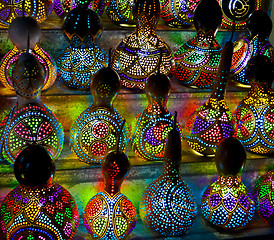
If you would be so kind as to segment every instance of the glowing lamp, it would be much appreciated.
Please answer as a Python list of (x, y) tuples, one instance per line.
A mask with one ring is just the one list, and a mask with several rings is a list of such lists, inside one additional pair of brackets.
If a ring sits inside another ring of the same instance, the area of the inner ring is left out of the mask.
[(134, 0), (120, 1), (113, 0), (109, 0), (107, 6), (106, 11), (107, 15), (111, 21), (115, 22), (114, 23), (124, 27), (132, 27), (136, 25), (133, 12), (134, 2)]
[(271, 88), (271, 85), (274, 78), (274, 68), (270, 58), (263, 55), (259, 55), (251, 58), (247, 66), (246, 73), (251, 83), (251, 89), (238, 106), (235, 113), (236, 121), (237, 137), (246, 149), (247, 150), (257, 154), (268, 154), (274, 152), (274, 101), (273, 92)]
[(55, 170), (55, 165), (47, 151), (41, 145), (30, 145), (20, 153), (15, 162), (14, 167), (15, 176), (20, 185), (15, 188), (7, 195), (2, 203), (0, 213), (0, 224), (2, 227), (0, 230), (7, 240), (17, 239), (18, 240), (25, 239), (29, 240), (48, 239), (71, 240), (78, 229), (79, 217), (77, 206), (75, 202), (68, 191), (58, 184), (52, 181)]
[(124, 151), (126, 149), (128, 142), (128, 136), (127, 127), (122, 126), (123, 120), (120, 114), (113, 106), (113, 102), (120, 88), (119, 75), (109, 67), (99, 70), (93, 77), (90, 88), (93, 98), (93, 104), (81, 113), (72, 126), (70, 132), (70, 146), (80, 160), (89, 163), (100, 163), (108, 152), (115, 149), (115, 147), (118, 143), (117, 138), (121, 127), (123, 127), (121, 139), (119, 142), (119, 148)]
[(218, 144), (223, 138), (227, 138), (234, 135), (234, 123), (235, 121), (225, 101), (225, 92), (227, 80), (230, 69), (233, 50), (233, 45), (231, 41), (228, 41), (225, 45), (223, 49), (219, 67), (216, 79), (215, 78), (214, 88), (209, 98), (202, 106), (195, 110), (192, 114), (188, 119), (185, 126), (185, 133), (186, 139), (191, 148), (196, 152), (200, 154), (209, 156), (214, 155)]
[(101, 16), (103, 14), (105, 6), (105, 4), (104, 0), (71, 0), (73, 1), (67, 0), (55, 0), (54, 3), (54, 10), (57, 15), (62, 18), (65, 18), (68, 14), (70, 10), (75, 8), (78, 6), (82, 5), (87, 4), (90, 9), (94, 10), (97, 14)]
[(243, 227), (251, 221), (255, 212), (255, 203), (250, 192), (242, 182), (241, 179), (241, 174), (246, 161), (246, 153), (241, 143), (236, 138), (226, 138), (221, 141), (216, 152), (215, 160), (219, 176), (217, 180), (207, 188), (203, 194), (201, 201), (202, 214), (212, 225), (224, 229), (238, 229)]
[(274, 177), (274, 173), (273, 171), (269, 171), (263, 175), (258, 179), (256, 183), (254, 197), (256, 202), (258, 215), (266, 222), (271, 224), (273, 227), (274, 223), (274, 195), (273, 190), (274, 192), (273, 185)]
[[(45, 90), (52, 86), (56, 79), (57, 75), (56, 65), (55, 62), (47, 52), (43, 49), (35, 45), (34, 49), (29, 51), (37, 58), (39, 62), (45, 74), (43, 86), (42, 90)], [(12, 70), (15, 66), (20, 55), (24, 52), (23, 50), (19, 50), (15, 45), (3, 58), (1, 62), (0, 69), (0, 80), (5, 87), (10, 89), (14, 89), (13, 83)]]
[(181, 177), (180, 171), (181, 157), (181, 138), (180, 133), (176, 128), (176, 121), (175, 119), (173, 128), (169, 133), (165, 149), (165, 153), (163, 163), (163, 169), (161, 175), (147, 187), (142, 196), (140, 204), (140, 216), (145, 225), (154, 232), (164, 236), (182, 236), (191, 226), (193, 224), (197, 214), (197, 206), (194, 198), (193, 193), (186, 183)]
[(13, 0), (11, 1), (7, 0), (5, 0), (1, 2), (0, 7), (0, 26), (3, 28), (8, 28), (11, 23), (15, 18), (20, 17), (26, 16), (33, 17), (36, 21), (40, 23), (46, 20), (48, 16), (49, 15), (50, 15), (53, 9), (53, 3), (51, 0), (47, 1), (43, 0), (26, 0), (28, 1), (22, 0), (17, 1)]
[[(158, 161), (162, 161), (164, 156), (164, 150), (168, 133), (169, 133), (173, 125), (174, 117), (171, 113), (166, 106), (168, 99), (170, 93), (171, 85), (169, 78), (165, 75), (158, 72), (149, 76), (146, 83), (145, 92), (148, 99), (148, 104), (147, 108), (137, 115), (135, 119), (131, 124), (130, 133), (131, 142), (133, 151), (140, 157), (146, 160)], [(177, 123), (177, 130), (181, 131), (181, 126)]]
[(247, 27), (248, 31), (245, 36), (234, 43), (234, 50), (232, 63), (231, 70), (233, 80), (241, 84), (245, 85), (250, 86), (250, 83), (246, 75), (246, 67), (249, 61), (253, 56), (260, 55), (265, 55), (273, 59), (273, 54), (274, 50), (272, 46), (269, 41), (269, 37), (272, 29), (272, 22), (270, 18), (267, 13), (262, 10), (258, 10), (250, 15), (247, 21)]
[(82, 90), (88, 90), (90, 85), (91, 80), (94, 74), (100, 69), (107, 66), (107, 62), (108, 58), (106, 52), (95, 43), (100, 38), (102, 31), (102, 27), (99, 16), (85, 5), (82, 5), (72, 10), (67, 16), (63, 26), (63, 34), (70, 43), (60, 55), (57, 62), (58, 68), (58, 77), (66, 86)]
[(222, 9), (222, 21), (221, 28), (227, 29), (231, 29), (233, 25), (233, 20), (235, 17), (235, 21), (234, 26), (236, 30), (243, 30), (245, 29), (247, 24), (247, 20), (250, 14), (252, 14), (255, 10), (259, 10), (261, 7), (262, 0), (251, 0), (247, 1), (243, 0), (243, 1), (234, 0), (230, 1), (224, 0), (218, 0), (219, 3)]
[(193, 24), (194, 11), (200, 0), (161, 0), (162, 9), (161, 12), (161, 17), (166, 23), (172, 27), (176, 27), (180, 28), (185, 27), (189, 27)]
[(136, 20), (138, 18), (136, 30), (121, 42), (116, 49), (113, 55), (113, 68), (117, 71), (120, 76), (122, 85), (130, 89), (144, 90), (147, 77), (156, 72), (160, 63), (160, 67), (161, 73), (168, 74), (174, 71), (174, 64), (173, 55), (167, 44), (160, 38), (156, 34), (156, 26), (160, 16), (160, 5), (159, 0), (137, 0), (133, 9)]
[(92, 197), (86, 206), (83, 215), (83, 221), (86, 229), (91, 235), (93, 239), (113, 239), (113, 240), (126, 238), (133, 230), (136, 224), (137, 218), (135, 209), (132, 203), (125, 195), (120, 192), (120, 187), (130, 168), (130, 164), (126, 154), (120, 151), (113, 151), (108, 153), (102, 162), (101, 168), (104, 177), (105, 185), (104, 191), (99, 193)]
[(178, 49), (175, 55), (176, 70), (175, 75), (179, 82), (189, 87), (202, 88), (208, 88), (212, 87), (217, 73), (221, 52), (221, 47), (216, 39), (216, 34), (221, 22), (222, 13), (219, 5), (216, 0), (201, 0), (194, 12), (194, 16), (193, 20), (195, 28), (197, 32), (196, 36), (188, 41)]
[(17, 156), (30, 144), (35, 143), (42, 145), (47, 149), (53, 158), (55, 158), (61, 153), (64, 140), (64, 136), (62, 127), (56, 117), (40, 100), (41, 89), (44, 81), (43, 76), (43, 72), (40, 64), (32, 54), (28, 53), (23, 53), (18, 58), (17, 63), (12, 71), (14, 86), (17, 96), (17, 104), (12, 108), (10, 112), (3, 120), (1, 124), (0, 147), (4, 158), (8, 161), (13, 164)]

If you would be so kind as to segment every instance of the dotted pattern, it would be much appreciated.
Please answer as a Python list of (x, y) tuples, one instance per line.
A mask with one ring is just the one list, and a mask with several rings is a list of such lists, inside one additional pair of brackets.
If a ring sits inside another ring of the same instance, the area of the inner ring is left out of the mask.
[(239, 174), (237, 177), (226, 176), (219, 176), (218, 180), (209, 186), (205, 191), (202, 197), (201, 204), (202, 212), (205, 218), (212, 224), (221, 228), (228, 229), (237, 229), (243, 227), (250, 222), (254, 215), (255, 211), (255, 203), (252, 198), (251, 194), (245, 186), (241, 181)]
[(12, 190), (6, 197), (1, 205), (0, 216), (0, 225), (5, 227), (0, 229), (7, 238), (8, 239), (18, 239), (36, 240), (40, 239), (57, 240), (71, 240), (76, 232), (79, 224), (79, 217), (77, 205), (68, 191), (56, 183), (52, 183), (42, 187), (29, 187), (19, 186)]

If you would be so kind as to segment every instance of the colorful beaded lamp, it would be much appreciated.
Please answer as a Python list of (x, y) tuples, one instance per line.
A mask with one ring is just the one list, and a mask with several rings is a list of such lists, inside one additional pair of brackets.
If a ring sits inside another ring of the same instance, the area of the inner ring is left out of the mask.
[(242, 228), (252, 220), (255, 212), (255, 203), (250, 192), (242, 182), (241, 179), (241, 174), (246, 161), (246, 153), (241, 143), (236, 138), (227, 138), (222, 140), (218, 146), (215, 159), (216, 164), (219, 175), (218, 179), (206, 189), (202, 196), (201, 203), (202, 213), (206, 220), (207, 220), (214, 226), (224, 229), (230, 229), (234, 230)]
[[(171, 113), (166, 106), (170, 92), (171, 86), (170, 80), (166, 75), (162, 74), (158, 72), (158, 73), (150, 75), (147, 80), (145, 90), (146, 95), (148, 99), (148, 104), (147, 108), (137, 115), (135, 119), (131, 124), (130, 133), (131, 142), (133, 151), (140, 157), (146, 160), (158, 161), (162, 161), (164, 156), (164, 150), (166, 143), (167, 136), (173, 125), (174, 117)], [(181, 131), (181, 126), (177, 123), (177, 130)]]
[(268, 154), (274, 152), (274, 95), (271, 87), (274, 77), (274, 66), (269, 57), (262, 55), (257, 55), (259, 56), (252, 57), (248, 63), (246, 73), (251, 83), (251, 89), (238, 106), (235, 113), (236, 121), (237, 137), (246, 149), (247, 150), (257, 154)]
[(269, 41), (269, 36), (272, 30), (272, 22), (270, 18), (267, 13), (262, 10), (255, 11), (248, 19), (247, 24), (248, 33), (244, 37), (234, 43), (234, 50), (232, 64), (231, 68), (231, 72), (233, 76), (233, 80), (241, 84), (249, 86), (250, 84), (246, 76), (246, 67), (251, 57), (257, 55), (265, 55), (271, 58), (274, 58), (274, 51), (273, 47)]
[(196, 36), (188, 41), (178, 49), (175, 55), (176, 70), (175, 75), (178, 80), (184, 85), (197, 88), (208, 88), (212, 87), (217, 73), (221, 52), (221, 47), (216, 39), (216, 33), (221, 23), (222, 14), (221, 9), (216, 0), (201, 0), (194, 12), (194, 25), (197, 32)]
[(134, 0), (108, 0), (106, 11), (107, 15), (111, 21), (115, 22), (114, 23), (119, 25), (123, 27), (132, 27), (136, 26), (136, 23), (134, 17), (133, 10), (134, 4)]
[(108, 57), (105, 51), (98, 46), (95, 42), (100, 38), (102, 31), (102, 27), (99, 16), (92, 10), (88, 8), (87, 5), (80, 5), (71, 11), (66, 18), (63, 27), (63, 34), (70, 43), (60, 55), (57, 62), (59, 79), (67, 86), (73, 88), (83, 90), (89, 90), (91, 80), (94, 74), (100, 69), (107, 66)]
[(174, 64), (173, 55), (167, 44), (160, 38), (156, 34), (156, 26), (160, 16), (160, 5), (159, 0), (137, 0), (133, 9), (136, 20), (138, 18), (137, 26), (134, 32), (121, 42), (116, 49), (113, 55), (113, 68), (117, 71), (120, 76), (122, 85), (127, 88), (141, 90), (145, 89), (145, 84), (147, 77), (156, 72), (159, 64), (161, 65), (161, 73), (168, 74), (174, 71)]
[(88, 4), (88, 8), (89, 8), (93, 10), (100, 16), (103, 14), (105, 8), (105, 4), (104, 0), (71, 0), (55, 0), (54, 3), (54, 10), (57, 15), (63, 19), (64, 18), (67, 16), (70, 10), (76, 8), (76, 7), (84, 4)]
[(185, 126), (185, 136), (188, 143), (193, 150), (197, 153), (204, 155), (210, 156), (214, 155), (216, 150), (217, 146), (222, 139), (228, 137), (233, 136), (234, 132), (234, 119), (225, 101), (225, 93), (226, 85), (230, 69), (233, 50), (233, 45), (230, 39), (225, 45), (223, 49), (219, 67), (215, 81), (213, 90), (210, 97), (203, 105), (193, 112), (191, 116), (188, 119)]
[(175, 117), (173, 129), (169, 133), (167, 143), (166, 143), (162, 174), (146, 188), (142, 196), (140, 204), (140, 216), (145, 225), (155, 232), (163, 236), (182, 236), (191, 226), (193, 224), (197, 214), (197, 206), (192, 191), (181, 177), (180, 171), (181, 157), (181, 138), (180, 133), (176, 128), (176, 117)]
[(53, 1), (49, 0), (45, 1), (46, 0), (10, 0), (3, 0), (0, 4), (0, 27), (3, 28), (8, 28), (11, 23), (15, 18), (24, 16), (28, 16), (33, 17), (36, 21), (40, 23), (46, 20), (48, 16), (49, 15), (50, 15), (53, 9)]
[(271, 224), (273, 227), (274, 223), (274, 192), (273, 185), (274, 177), (274, 173), (273, 171), (269, 171), (263, 175), (257, 180), (255, 188), (254, 198), (256, 202), (258, 215), (266, 222)]
[(160, 0), (162, 7), (161, 13), (161, 17), (166, 23), (172, 27), (179, 27), (177, 28), (185, 27), (189, 27), (193, 24), (194, 11), (200, 0)]
[(125, 153), (117, 150), (108, 153), (102, 162), (101, 168), (104, 177), (105, 185), (104, 191), (99, 193), (92, 197), (86, 206), (83, 215), (83, 221), (86, 229), (91, 235), (93, 239), (111, 239), (113, 240), (126, 238), (133, 230), (137, 221), (136, 211), (131, 201), (124, 195), (120, 191), (121, 184), (128, 173), (130, 166), (129, 161)]
[(30, 144), (35, 143), (42, 145), (46, 148), (54, 159), (59, 156), (63, 148), (64, 136), (63, 130), (61, 125), (54, 114), (40, 101), (40, 95), (44, 80), (44, 77), (41, 65), (31, 53), (22, 53), (18, 58), (15, 66), (12, 72), (14, 87), (17, 94), (17, 103), (11, 110), (9, 114), (5, 117), (0, 126), (0, 148), (5, 159), (11, 163), (13, 163), (22, 150)]
[(9, 28), (9, 36), (14, 45), (14, 46), (3, 58), (1, 62), (0, 69), (0, 80), (5, 87), (9, 89), (14, 89), (12, 75), (12, 69), (15, 67), (18, 57), (28, 49), (30, 49), (30, 52), (37, 58), (41, 65), (45, 74), (43, 90), (45, 90), (52, 86), (56, 79), (57, 75), (56, 66), (55, 62), (47, 52), (41, 48), (37, 46), (39, 40), (41, 35), (41, 30), (39, 25), (36, 20), (30, 17), (19, 17), (13, 20)]
[[(227, 29), (231, 29), (233, 25), (237, 31), (238, 30), (244, 30), (246, 27), (246, 23), (249, 16), (252, 13), (256, 10), (258, 10), (261, 8), (261, 4), (262, 0), (229, 0), (231, 1), (225, 0), (218, 0), (219, 3), (222, 9), (222, 15), (223, 13), (221, 28)], [(233, 20), (235, 17), (235, 23), (233, 24)]]
[(75, 202), (68, 191), (58, 184), (52, 181), (55, 170), (55, 166), (50, 155), (41, 145), (30, 145), (20, 153), (15, 162), (14, 169), (15, 175), (20, 185), (15, 188), (7, 195), (2, 203), (0, 214), (0, 231), (7, 240), (57, 240), (71, 240), (78, 229), (79, 217), (77, 206)]
[[(70, 140), (70, 146), (80, 160), (89, 163), (100, 163), (108, 152), (115, 149), (118, 134), (123, 122), (122, 118), (118, 111), (113, 106), (113, 102), (120, 88), (119, 75), (113, 70), (109, 67), (100, 69), (93, 77), (90, 88), (93, 97), (93, 101), (92, 105), (82, 112), (72, 126), (70, 132), (71, 133)], [(128, 135), (127, 128), (123, 127), (121, 139), (119, 143), (119, 148), (125, 151), (128, 144)]]

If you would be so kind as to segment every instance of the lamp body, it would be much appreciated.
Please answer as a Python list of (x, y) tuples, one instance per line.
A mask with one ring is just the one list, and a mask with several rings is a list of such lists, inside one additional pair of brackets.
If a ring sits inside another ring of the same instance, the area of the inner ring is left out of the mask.
[(228, 29), (232, 29), (233, 25), (233, 18), (235, 15), (235, 22), (234, 26), (236, 30), (243, 30), (247, 27), (246, 23), (249, 16), (251, 14), (256, 10), (259, 10), (261, 7), (262, 0), (247, 0), (249, 1), (244, 0), (238, 1), (240, 0), (218, 0), (219, 3), (222, 9), (222, 15), (223, 13), (221, 28)]
[(193, 21), (194, 11), (200, 0), (161, 0), (162, 9), (161, 12), (161, 17), (166, 23), (172, 27), (182, 28), (183, 27), (189, 27), (192, 25)]
[(114, 23), (124, 27), (130, 26), (128, 27), (134, 27), (136, 24), (134, 20), (134, 16), (133, 11), (134, 0), (109, 0), (107, 6), (106, 11), (107, 15), (111, 21), (115, 22)]
[(261, 176), (257, 181), (255, 186), (254, 193), (254, 198), (256, 202), (258, 215), (266, 222), (271, 224), (273, 226), (274, 224), (274, 220), (273, 222), (274, 216), (274, 205), (273, 184), (272, 186), (273, 181), (274, 173), (273, 171), (269, 171)]
[(220, 228), (227, 229), (238, 229), (243, 227), (250, 222), (254, 215), (255, 211), (255, 203), (250, 192), (241, 181), (240, 176), (232, 177), (234, 176), (228, 176), (220, 175), (217, 181), (210, 185), (205, 191), (202, 197), (201, 204), (202, 212), (204, 217), (212, 224)]
[[(37, 59), (40, 63), (43, 70), (45, 74), (44, 84), (42, 90), (45, 90), (52, 86), (55, 81), (57, 76), (56, 63), (46, 51), (36, 45), (35, 45), (34, 49), (30, 51)], [(0, 69), (0, 80), (5, 87), (10, 89), (14, 89), (13, 84), (12, 74), (12, 70), (15, 66), (17, 62), (18, 57), (24, 52), (23, 50), (19, 50), (15, 45), (3, 58), (1, 62)]]
[[(53, 9), (53, 2), (50, 0), (44, 1), (46, 0), (32, 0), (22, 1), (24, 0), (18, 1), (10, 1), (6, 0), (1, 2), (0, 7), (0, 26), (3, 28), (8, 28), (13, 19), (17, 17), (23, 16), (23, 5), (25, 5), (24, 9), (25, 13), (26, 16), (30, 16), (34, 18), (40, 23), (46, 20), (48, 16), (49, 15), (50, 15)], [(24, 4), (22, 3), (25, 2)]]
[(235, 114), (236, 121), (237, 137), (241, 142), (244, 146), (246, 150), (250, 151), (257, 154), (268, 154), (274, 152), (274, 136), (273, 132), (274, 126), (273, 122), (274, 112), (274, 99), (271, 87), (264, 83), (252, 82), (251, 88), (249, 92), (246, 96), (241, 102), (237, 108)]
[[(84, 4), (88, 1), (72, 0), (73, 1), (67, 0), (55, 0), (54, 3), (54, 10), (57, 15), (62, 18), (62, 19), (66, 17), (71, 9), (73, 9), (82, 4)], [(104, 0), (93, 0), (89, 2), (88, 8), (93, 9), (100, 17), (103, 13), (105, 8), (105, 4)]]
[(167, 74), (174, 72), (174, 63), (173, 54), (168, 46), (161, 38), (156, 35), (156, 26), (160, 16), (160, 5), (159, 0), (141, 0), (136, 2), (135, 11), (135, 18), (138, 19), (137, 25), (135, 31), (121, 42), (113, 53), (112, 60), (112, 66), (118, 73), (120, 75), (121, 83), (126, 88), (138, 90), (144, 90), (146, 78), (156, 72), (160, 63), (160, 73)]
[(41, 186), (27, 186), (21, 185), (13, 189), (5, 198), (1, 206), (0, 217), (1, 231), (7, 240), (12, 240), (29, 239), (33, 240), (38, 239), (50, 239), (71, 240), (76, 232), (79, 224), (79, 217), (77, 205), (67, 190), (55, 182)]
[(250, 86), (250, 83), (246, 75), (246, 67), (248, 63), (249, 60), (253, 57), (257, 55), (265, 55), (273, 59), (274, 55), (274, 51), (273, 47), (267, 38), (263, 40), (260, 40), (260, 37), (257, 35), (252, 38), (252, 37), (247, 35), (240, 39), (234, 43), (234, 50), (232, 63), (231, 70), (233, 80), (237, 82), (246, 86)]
[(101, 68), (107, 66), (108, 56), (104, 50), (94, 43), (88, 45), (85, 44), (77, 45), (76, 46), (72, 44), (65, 48), (59, 56), (58, 60), (57, 60), (59, 81), (60, 79), (66, 86), (77, 89), (85, 90), (89, 90), (91, 80), (94, 74)]
[(81, 5), (71, 10), (65, 20), (62, 28), (64, 36), (70, 43), (70, 45), (64, 49), (62, 53), (59, 55), (57, 64), (58, 66), (58, 78), (68, 87), (69, 87), (81, 90), (89, 90), (90, 83), (93, 76), (100, 68), (107, 66), (108, 57), (105, 51), (96, 44), (102, 33), (102, 26), (98, 14), (84, 5)]
[(119, 192), (112, 196), (105, 191), (96, 194), (93, 198), (92, 197), (85, 208), (83, 215), (83, 219), (85, 227), (91, 235), (93, 239), (123, 239), (132, 232), (136, 224), (137, 218), (135, 209), (133, 205), (129, 199), (124, 195)]
[(196, 36), (188, 41), (179, 48), (175, 55), (176, 70), (175, 75), (177, 79), (183, 84), (190, 87), (199, 88), (209, 88), (213, 86), (219, 64), (221, 52), (221, 47), (216, 39), (216, 34), (221, 22), (222, 13), (219, 4), (214, 0), (201, 0), (195, 10), (193, 22), (197, 32)]
[(62, 151), (64, 140), (64, 136), (63, 129), (60, 123), (54, 114), (43, 104), (33, 103), (22, 105), (22, 106), (15, 105), (7, 116), (3, 120), (0, 126), (0, 134), (1, 132), (0, 141), (0, 145), (3, 156), (7, 161), (13, 164), (16, 158), (22, 150), (32, 143), (37, 143), (45, 147), (54, 159), (58, 157)]

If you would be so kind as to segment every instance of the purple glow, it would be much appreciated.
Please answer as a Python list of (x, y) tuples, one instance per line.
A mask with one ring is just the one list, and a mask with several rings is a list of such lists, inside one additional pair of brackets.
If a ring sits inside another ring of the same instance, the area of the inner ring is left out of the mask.
[(210, 196), (210, 203), (212, 207), (213, 208), (217, 206), (221, 201), (222, 200), (220, 196), (218, 195), (220, 194), (214, 194)]
[(231, 211), (235, 208), (237, 204), (237, 200), (230, 194), (223, 200), (223, 202), (226, 208), (230, 211)]

